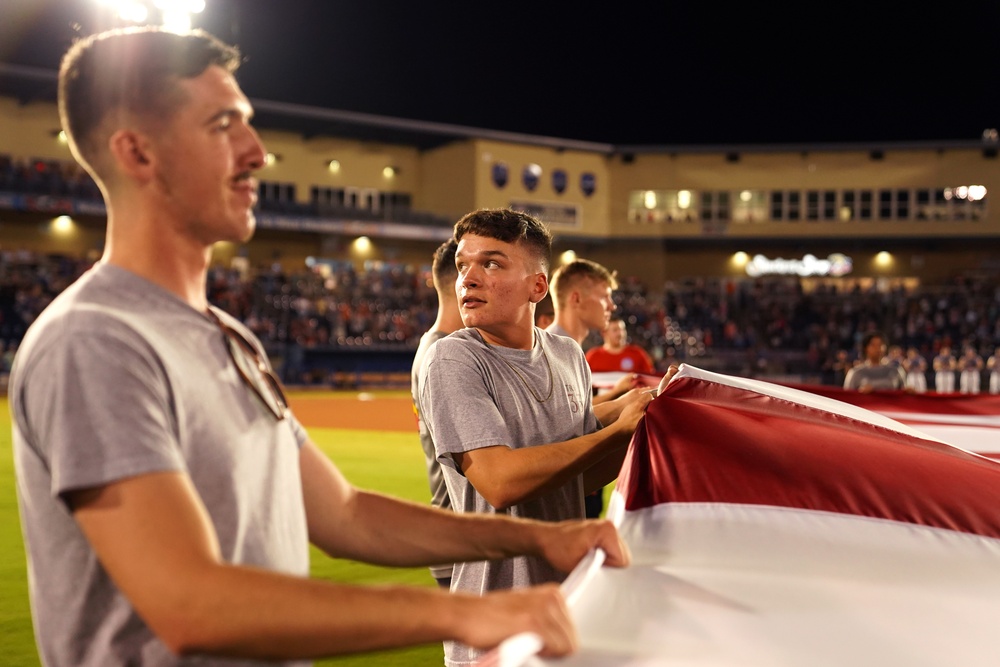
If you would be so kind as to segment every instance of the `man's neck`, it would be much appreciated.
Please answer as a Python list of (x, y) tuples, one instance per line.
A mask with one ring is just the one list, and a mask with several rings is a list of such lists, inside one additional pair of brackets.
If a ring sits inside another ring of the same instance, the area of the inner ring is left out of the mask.
[(565, 313), (559, 313), (557, 312), (553, 323), (549, 328), (557, 326), (569, 334), (578, 344), (582, 344), (589, 332), (589, 328), (576, 318), (572, 317)]
[(488, 331), (482, 328), (476, 327), (476, 330), (488, 345), (504, 347), (515, 349), (528, 350), (532, 349), (534, 345), (534, 325), (528, 328), (518, 327), (508, 327), (502, 330)]
[(464, 327), (457, 305), (457, 299), (454, 293), (450, 294), (451, 295), (438, 293), (439, 304), (445, 304), (443, 308), (439, 305), (437, 316), (432, 328), (433, 330), (449, 334)]
[(116, 223), (114, 217), (109, 214), (107, 238), (103, 261), (129, 271), (161, 287), (177, 296), (197, 310), (202, 311), (207, 309), (207, 271), (211, 255), (211, 247), (196, 246), (176, 236), (158, 233), (148, 225), (144, 227), (141, 221), (128, 220), (122, 225)]

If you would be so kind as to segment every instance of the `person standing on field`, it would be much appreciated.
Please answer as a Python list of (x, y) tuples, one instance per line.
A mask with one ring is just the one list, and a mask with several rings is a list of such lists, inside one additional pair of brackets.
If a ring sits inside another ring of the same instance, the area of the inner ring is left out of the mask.
[[(508, 515), (545, 523), (584, 518), (584, 493), (602, 488), (617, 477), (636, 426), (656, 390), (634, 390), (608, 404), (600, 424), (591, 403), (591, 376), (582, 350), (574, 340), (534, 327), (534, 307), (547, 293), (552, 236), (543, 223), (528, 214), (508, 209), (481, 209), (465, 215), (455, 225), (457, 279), (456, 286), (464, 328), (434, 343), (421, 365), (420, 406), (444, 470), (454, 510), (468, 514)], [(566, 576), (538, 558), (528, 556), (459, 563), (454, 567), (452, 590), (480, 593), (561, 581)], [(472, 664), (482, 653), (459, 640), (444, 645), (447, 666)]]
[(955, 372), (957, 367), (957, 363), (949, 345), (946, 344), (941, 346), (937, 354), (933, 359), (932, 363), (935, 374), (935, 390), (939, 393), (949, 393), (955, 391)]
[[(591, 331), (602, 331), (606, 329), (615, 307), (612, 295), (618, 285), (615, 273), (598, 263), (587, 259), (576, 259), (557, 268), (552, 275), (551, 290), (555, 313), (553, 322), (546, 328), (548, 332), (571, 338), (581, 346)], [(637, 372), (629, 372), (621, 377), (611, 388), (603, 391), (594, 388), (592, 400), (598, 419), (602, 419), (604, 404), (641, 385)], [(585, 513), (588, 518), (597, 518), (602, 514), (604, 506), (604, 488), (588, 492), (585, 497)]]
[(628, 342), (628, 335), (625, 321), (621, 318), (613, 316), (602, 333), (603, 339), (602, 345), (593, 347), (587, 351), (586, 357), (592, 372), (612, 372), (616, 371), (651, 375), (655, 373), (655, 368), (651, 357), (642, 347)]
[(859, 363), (849, 370), (844, 382), (844, 389), (856, 390), (865, 393), (875, 390), (889, 390), (904, 389), (906, 381), (905, 373), (901, 366), (889, 363), (885, 355), (886, 351), (885, 339), (880, 333), (870, 332), (863, 337), (861, 345), (863, 359)]
[(41, 662), (48, 667), (217, 665), (306, 664), (313, 658), (449, 640), (488, 650), (515, 633), (536, 633), (549, 657), (570, 654), (578, 643), (564, 600), (554, 584), (483, 595), (424, 587), (366, 587), (309, 579), (309, 543), (332, 557), (400, 567), (530, 557), (560, 573), (572, 569), (593, 547), (607, 551), (611, 565), (625, 565), (630, 558), (613, 525), (603, 521), (541, 522), (447, 511), (355, 488), (316, 446), (293, 414), (258, 339), (240, 322), (206, 302), (207, 272), (214, 243), (249, 241), (255, 229), (256, 173), (264, 164), (265, 149), (251, 123), (253, 108), (234, 78), (241, 54), (207, 33), (138, 28), (109, 31), (80, 40), (65, 54), (59, 74), (59, 113), (74, 156), (98, 182), (107, 204), (107, 239), (102, 260), (53, 300), (28, 331), (14, 361), (9, 388), (17, 494), (28, 560), (30, 601)]
[[(427, 350), (438, 340), (463, 327), (455, 289), (457, 274), (455, 262), (456, 241), (452, 238), (440, 245), (434, 253), (432, 264), (432, 278), (437, 295), (438, 307), (436, 319), (429, 330), (422, 335), (412, 363), (411, 380), (411, 390), (414, 412), (417, 418), (419, 435), (424, 455), (431, 496), (431, 504), (449, 510), (451, 505), (443, 473), (437, 458), (433, 441), (426, 424), (420, 414), (418, 398), (420, 394), (419, 370)], [(451, 564), (431, 566), (431, 574), (442, 588), (450, 588), (452, 568)]]

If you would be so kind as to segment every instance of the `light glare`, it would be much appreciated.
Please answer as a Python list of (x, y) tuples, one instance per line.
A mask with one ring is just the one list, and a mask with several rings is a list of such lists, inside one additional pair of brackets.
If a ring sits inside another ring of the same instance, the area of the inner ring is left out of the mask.
[(108, 3), (112, 6), (115, 7), (120, 18), (126, 21), (137, 23), (143, 23), (148, 17), (148, 9), (142, 3), (125, 0), (119, 0), (121, 1)]
[(74, 225), (72, 218), (67, 215), (61, 215), (52, 220), (52, 229), (54, 233), (62, 235), (69, 233), (73, 229)]
[(163, 10), (163, 25), (164, 29), (174, 32), (183, 33), (190, 31), (192, 26), (190, 16), (186, 11), (170, 10)]
[(683, 209), (687, 209), (690, 207), (692, 199), (692, 195), (690, 191), (686, 190), (680, 190), (677, 195), (678, 208)]

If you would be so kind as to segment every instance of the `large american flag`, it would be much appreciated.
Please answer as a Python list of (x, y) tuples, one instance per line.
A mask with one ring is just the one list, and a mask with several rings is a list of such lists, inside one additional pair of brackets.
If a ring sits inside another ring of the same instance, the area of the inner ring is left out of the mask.
[[(650, 406), (633, 440), (608, 511), (632, 550), (634, 564), (627, 569), (600, 568), (600, 553), (578, 567), (563, 586), (581, 637), (581, 651), (562, 661), (547, 661), (536, 657), (529, 637), (517, 637), (489, 658), (499, 664), (566, 667), (692, 665), (734, 666), (851, 666), (997, 665), (997, 620), (1000, 616), (1000, 463), (970, 450), (999, 451), (990, 434), (1000, 434), (996, 397), (842, 394), (736, 378), (682, 365), (680, 373)], [(970, 429), (953, 445), (944, 435), (957, 437), (957, 428)]]

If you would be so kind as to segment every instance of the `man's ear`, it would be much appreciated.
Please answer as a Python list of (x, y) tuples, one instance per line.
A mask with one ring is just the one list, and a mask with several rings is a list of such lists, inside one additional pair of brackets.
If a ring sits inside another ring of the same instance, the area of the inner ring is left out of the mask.
[(544, 273), (536, 273), (530, 297), (530, 301), (537, 304), (539, 302), (545, 297), (548, 292), (548, 276)]
[(152, 178), (152, 161), (151, 147), (148, 140), (144, 135), (133, 130), (122, 129), (115, 132), (109, 139), (108, 143), (110, 152), (116, 167), (123, 174), (144, 181)]

